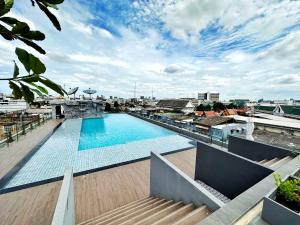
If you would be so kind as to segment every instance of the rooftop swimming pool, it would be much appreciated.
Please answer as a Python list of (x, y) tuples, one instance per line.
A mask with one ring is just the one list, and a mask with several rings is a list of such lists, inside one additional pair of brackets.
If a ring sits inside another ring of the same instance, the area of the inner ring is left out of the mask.
[(25, 185), (29, 185), (62, 176), (66, 168), (72, 168), (74, 173), (85, 173), (125, 163), (142, 159), (150, 156), (150, 152), (154, 151), (158, 153), (166, 153), (182, 149), (186, 149), (194, 147), (193, 141), (166, 129), (126, 114), (105, 114), (103, 118), (85, 119), (67, 119), (47, 140), (29, 160), (8, 182), (3, 188), (6, 189)]
[(80, 140), (78, 150), (84, 150), (102, 147), (111, 146), (119, 144), (125, 144), (130, 142), (135, 141), (153, 138), (162, 137), (174, 134), (173, 132), (167, 130), (152, 124), (143, 121), (134, 117), (123, 114), (105, 114), (103, 118), (97, 118), (83, 119), (81, 129), (80, 136)]

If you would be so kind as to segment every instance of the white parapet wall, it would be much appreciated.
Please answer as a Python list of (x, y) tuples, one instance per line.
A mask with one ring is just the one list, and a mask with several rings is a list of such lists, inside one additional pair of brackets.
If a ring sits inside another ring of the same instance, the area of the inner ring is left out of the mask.
[(64, 177), (59, 195), (54, 214), (51, 225), (75, 225), (75, 210), (74, 193), (73, 178), (73, 174), (72, 169), (66, 169), (65, 172)]

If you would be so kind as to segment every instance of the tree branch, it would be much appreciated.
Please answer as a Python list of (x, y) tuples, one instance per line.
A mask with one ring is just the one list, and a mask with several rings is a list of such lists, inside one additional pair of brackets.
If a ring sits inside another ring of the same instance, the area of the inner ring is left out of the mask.
[(34, 75), (29, 75), (21, 76), (14, 78), (13, 77), (9, 78), (0, 78), (0, 80), (5, 80), (9, 81), (13, 80), (14, 81), (18, 81), (24, 78), (35, 76), (37, 75), (32, 74)]

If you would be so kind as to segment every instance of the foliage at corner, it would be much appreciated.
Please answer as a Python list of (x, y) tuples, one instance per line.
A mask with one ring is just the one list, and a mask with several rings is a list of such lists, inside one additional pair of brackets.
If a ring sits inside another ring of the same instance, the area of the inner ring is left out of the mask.
[(273, 175), (277, 188), (277, 192), (276, 196), (285, 200), (286, 202), (291, 203), (295, 203), (299, 205), (300, 203), (300, 179), (298, 178), (292, 179), (288, 179), (284, 181), (282, 181), (281, 177), (279, 174), (275, 173)]
[(226, 107), (225, 106), (222, 102), (215, 102), (213, 105), (213, 110), (216, 111), (225, 110)]
[(196, 111), (210, 111), (211, 110), (211, 106), (208, 104), (202, 105), (204, 104), (201, 104), (196, 107)]
[[(13, 73), (11, 77), (7, 78), (0, 78), (0, 80), (7, 80), (12, 91), (13, 96), (17, 99), (23, 98), (28, 102), (33, 102), (35, 94), (41, 96), (49, 94), (47, 89), (50, 89), (63, 96), (65, 92), (61, 86), (43, 76), (46, 70), (45, 65), (41, 62), (39, 58), (23, 49), (16, 47), (15, 53), (19, 61), (24, 67), (27, 73), (24, 76), (19, 74), (20, 70), (17, 62), (13, 59)], [(14, 4), (14, 0), (0, 0), (0, 34), (5, 40), (10, 41), (17, 40), (22, 42), (36, 51), (41, 54), (46, 54), (46, 51), (36, 43), (36, 42), (45, 40), (45, 34), (37, 30), (31, 30), (28, 24), (13, 17), (6, 16), (6, 14), (10, 12)], [(64, 0), (30, 0), (33, 7), (37, 6), (49, 19), (55, 28), (60, 31), (61, 29), (59, 22), (49, 8), (58, 9), (57, 5), (63, 3)]]

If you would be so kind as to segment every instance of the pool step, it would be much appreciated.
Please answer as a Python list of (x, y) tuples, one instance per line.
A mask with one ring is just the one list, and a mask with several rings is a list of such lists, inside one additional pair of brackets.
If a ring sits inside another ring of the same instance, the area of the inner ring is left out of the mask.
[(168, 224), (193, 224), (199, 222), (212, 212), (206, 206), (202, 206), (198, 208), (193, 204), (185, 204), (181, 202), (175, 202), (171, 200), (162, 199), (151, 197), (135, 201), (103, 214), (83, 222), (78, 225), (129, 225), (133, 224), (138, 225), (155, 224), (159, 225)]

